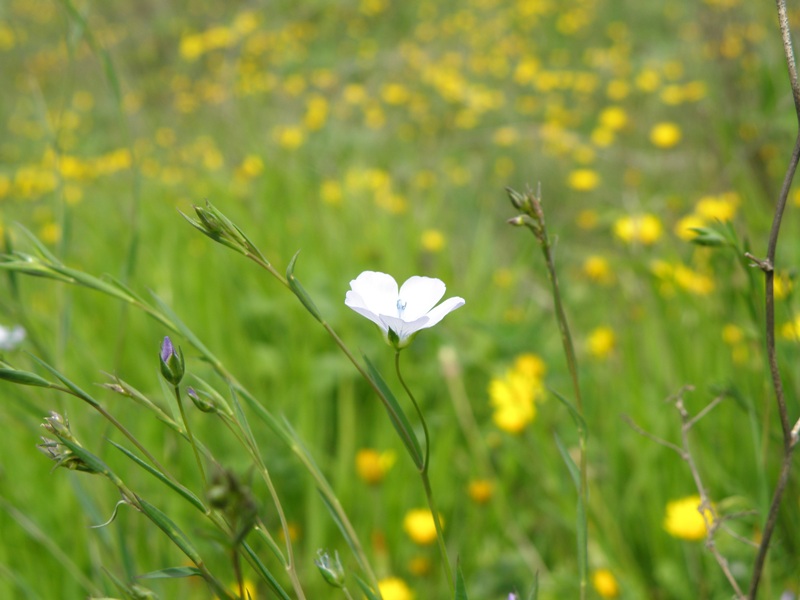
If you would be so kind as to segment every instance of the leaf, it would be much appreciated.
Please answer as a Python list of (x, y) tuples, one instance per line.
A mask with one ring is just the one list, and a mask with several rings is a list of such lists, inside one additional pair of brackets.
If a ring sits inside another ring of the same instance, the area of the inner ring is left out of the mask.
[(163, 473), (145, 462), (140, 458), (124, 447), (118, 444), (112, 440), (108, 440), (111, 444), (140, 466), (179, 494), (204, 514), (206, 512), (206, 508), (201, 500), (190, 491), (178, 483), (172, 481)]
[(559, 451), (566, 465), (573, 480), (577, 493), (576, 535), (577, 553), (580, 581), (585, 581), (588, 573), (588, 551), (587, 546), (588, 538), (586, 514), (581, 487), (581, 478), (579, 470), (563, 443), (557, 434), (555, 434), (555, 440)]
[(201, 557), (188, 538), (169, 517), (157, 508), (141, 498), (137, 496), (136, 500), (142, 511), (149, 518), (196, 564), (202, 563)]
[(422, 470), (424, 466), (422, 451), (418, 440), (405, 413), (379, 372), (365, 354), (364, 358), (372, 382), (377, 388), (389, 415), (390, 419), (418, 469)]
[(568, 409), (578, 429), (582, 434), (587, 431), (586, 423), (583, 417), (574, 405), (561, 394), (552, 389), (548, 388), (551, 393)]
[(466, 589), (460, 564), (458, 564), (457, 567), (456, 578), (455, 593), (454, 600), (468, 600)]
[(538, 600), (539, 584), (539, 575), (538, 570), (534, 576), (534, 581), (531, 590), (528, 595), (528, 600)]
[(289, 287), (309, 312), (317, 321), (322, 322), (322, 319), (318, 309), (310, 296), (294, 275), (294, 270), (295, 264), (299, 255), (300, 251), (298, 250), (291, 259), (286, 271), (286, 277)]
[(150, 572), (137, 576), (138, 579), (167, 579), (191, 577), (203, 575), (202, 571), (196, 567), (186, 566), (181, 567), (170, 567), (155, 571)]
[(357, 575), (354, 575), (355, 580), (367, 598), (367, 600), (381, 600), (381, 597), (379, 593), (377, 595), (367, 583)]
[(0, 380), (3, 380), (22, 385), (51, 388), (53, 384), (50, 382), (33, 373), (19, 370), (2, 368), (0, 371)]

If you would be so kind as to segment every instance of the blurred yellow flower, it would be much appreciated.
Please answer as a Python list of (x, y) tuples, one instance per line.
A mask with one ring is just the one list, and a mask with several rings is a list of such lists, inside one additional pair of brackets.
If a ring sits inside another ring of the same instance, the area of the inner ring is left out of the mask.
[(494, 484), (489, 480), (479, 479), (470, 481), (468, 485), (468, 494), (474, 503), (482, 505), (485, 504), (491, 499), (494, 489)]
[(739, 204), (739, 197), (734, 191), (717, 196), (706, 196), (700, 199), (695, 208), (696, 214), (709, 221), (720, 221), (722, 222), (731, 221), (735, 215)]
[(616, 579), (613, 574), (609, 569), (597, 569), (592, 572), (591, 577), (592, 584), (595, 590), (600, 597), (606, 599), (613, 599), (619, 597), (619, 586)]
[(607, 284), (614, 280), (610, 265), (607, 259), (598, 255), (591, 255), (584, 261), (582, 269), (584, 274), (591, 280), (597, 283), (603, 284)]
[(741, 343), (744, 338), (744, 332), (738, 325), (728, 323), (722, 328), (722, 338), (725, 343), (729, 345), (735, 345)]
[(713, 522), (713, 515), (711, 509), (705, 509), (704, 515), (700, 513), (701, 498), (697, 495), (691, 496), (672, 501), (667, 504), (663, 528), (673, 537), (691, 541), (696, 541), (704, 539), (707, 533), (706, 519), (710, 526)]
[(417, 577), (421, 577), (430, 573), (431, 569), (431, 562), (429, 558), (422, 556), (418, 556), (411, 559), (408, 564), (408, 569), (411, 574)]
[(446, 246), (446, 240), (444, 235), (439, 229), (427, 229), (422, 232), (421, 239), (421, 246), (426, 252), (435, 253), (439, 252)]
[(669, 122), (662, 122), (655, 125), (650, 132), (650, 140), (652, 144), (660, 148), (669, 148), (673, 147), (679, 143), (682, 137), (681, 129), (675, 123)]
[(293, 150), (301, 146), (305, 140), (305, 135), (302, 129), (297, 126), (287, 126), (278, 129), (277, 134), (277, 139), (280, 146), (287, 149)]
[(697, 295), (707, 295), (714, 290), (714, 282), (712, 278), (691, 269), (681, 264), (675, 266), (673, 275), (675, 283), (684, 290)]
[(536, 401), (541, 399), (545, 393), (542, 380), (546, 369), (544, 362), (537, 356), (532, 354), (524, 354), (518, 357), (512, 369), (508, 371), (504, 377), (491, 379), (488, 390), (490, 403), (494, 410), (492, 418), (496, 426), (509, 433), (520, 434), (528, 424), (534, 420), (536, 413)]
[(660, 239), (662, 232), (662, 226), (660, 221), (655, 215), (647, 214), (620, 217), (613, 225), (614, 236), (626, 243), (640, 243), (644, 245), (651, 245)]
[(790, 275), (784, 271), (776, 274), (773, 280), (773, 285), (774, 295), (776, 299), (785, 299), (793, 289), (793, 281)]
[(800, 341), (800, 315), (792, 321), (784, 323), (781, 327), (780, 332), (782, 338), (789, 340), (796, 341)]
[[(244, 577), (243, 582), (244, 594), (243, 598), (247, 598), (253, 600), (257, 600), (259, 597), (257, 593), (257, 587), (253, 582)], [(237, 582), (233, 582), (229, 587), (230, 591), (234, 592), (238, 598), (239, 589), (239, 585)], [(215, 600), (219, 600), (219, 596), (215, 596)]]
[[(437, 534), (433, 516), (428, 508), (414, 509), (407, 512), (404, 518), (403, 525), (404, 530), (411, 540), (418, 545), (429, 545), (435, 542), (437, 538)], [(443, 528), (445, 526), (440, 516), (440, 522)]]
[(494, 285), (504, 289), (509, 288), (513, 284), (514, 280), (514, 274), (510, 269), (501, 267), (494, 272), (492, 280)]
[(602, 127), (611, 131), (618, 131), (625, 127), (628, 121), (627, 114), (624, 109), (618, 106), (609, 106), (600, 113), (599, 120)]
[(324, 203), (334, 206), (341, 204), (343, 197), (342, 187), (339, 181), (332, 179), (328, 179), (322, 182), (320, 193), (320, 197)]
[(386, 474), (394, 464), (396, 459), (396, 453), (390, 450), (382, 452), (370, 448), (366, 448), (358, 451), (356, 455), (356, 470), (359, 477), (366, 483), (372, 485), (376, 485), (382, 482)]
[(262, 172), (264, 167), (263, 161), (258, 155), (247, 155), (244, 159), (238, 170), (239, 174), (247, 178), (252, 178), (257, 176)]
[(378, 585), (380, 594), (383, 600), (414, 600), (415, 596), (406, 583), (402, 579), (395, 577), (389, 577), (379, 580)]
[(576, 218), (576, 223), (580, 229), (591, 230), (597, 226), (599, 219), (597, 212), (592, 209), (583, 209), (578, 214)]
[(599, 359), (606, 359), (613, 351), (615, 346), (616, 340), (614, 332), (610, 327), (604, 326), (600, 326), (591, 331), (587, 340), (587, 347), (590, 355)]
[(596, 188), (600, 182), (600, 177), (596, 171), (589, 169), (575, 169), (568, 176), (567, 184), (571, 188), (578, 191), (590, 191)]
[(691, 214), (680, 219), (677, 223), (674, 230), (675, 234), (681, 239), (685, 241), (691, 241), (699, 234), (693, 229), (703, 227), (707, 224), (704, 218), (695, 214)]
[(518, 133), (513, 127), (501, 127), (494, 132), (493, 139), (494, 144), (499, 146), (506, 147), (513, 145), (518, 140)]

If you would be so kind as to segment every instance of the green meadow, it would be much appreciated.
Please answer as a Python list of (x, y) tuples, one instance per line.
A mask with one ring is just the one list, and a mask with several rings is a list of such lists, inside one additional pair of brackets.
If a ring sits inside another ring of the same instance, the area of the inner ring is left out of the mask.
[[(778, 507), (771, 509), (784, 455), (799, 415), (800, 314), (794, 289), (800, 256), (800, 193), (789, 191), (769, 294), (760, 268), (798, 128), (775, 3), (734, 0), (509, 0), (248, 2), (9, 0), (0, 4), (0, 327), (0, 598), (340, 598), (509, 600), (587, 598), (710, 600), (748, 597), (757, 572), (759, 598), (796, 598), (800, 591), (800, 483), (794, 461)], [(378, 326), (344, 304), (351, 283), (365, 270), (391, 274), (399, 284), (416, 275), (439, 279), (466, 303), (397, 352)], [(774, 295), (775, 357), (783, 385), (783, 409), (776, 402), (766, 343), (765, 299)], [(535, 211), (540, 203), (559, 293), (555, 298)], [(755, 568), (768, 517), (776, 519), (763, 567)], [(800, 10), (789, 6), (789, 24), (800, 24)], [(575, 352), (563, 349), (565, 325)]]

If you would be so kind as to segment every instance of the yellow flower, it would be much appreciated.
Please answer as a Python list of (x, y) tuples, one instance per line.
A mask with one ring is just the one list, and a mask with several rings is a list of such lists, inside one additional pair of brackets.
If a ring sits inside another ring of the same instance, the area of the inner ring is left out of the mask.
[(576, 222), (579, 227), (584, 230), (593, 230), (597, 225), (599, 220), (597, 212), (592, 209), (583, 209), (577, 214)]
[(613, 279), (613, 275), (608, 260), (602, 256), (594, 255), (588, 257), (583, 264), (583, 273), (591, 280), (597, 283), (604, 284), (610, 283)]
[[(257, 588), (255, 584), (246, 577), (243, 581), (244, 594), (243, 598), (249, 598), (253, 600), (258, 600)], [(230, 591), (234, 592), (238, 598), (239, 588), (239, 584), (235, 582), (229, 586)], [(215, 596), (215, 600), (219, 600), (219, 596)]]
[(705, 219), (702, 217), (695, 214), (691, 214), (686, 216), (679, 220), (674, 229), (675, 234), (684, 241), (691, 241), (699, 234), (693, 229), (702, 227), (706, 225)]
[(263, 161), (258, 155), (247, 155), (238, 169), (238, 173), (243, 176), (249, 178), (255, 177), (261, 173), (264, 167)]
[(613, 229), (616, 237), (626, 243), (632, 243), (636, 242), (646, 245), (651, 245), (657, 241), (662, 236), (662, 226), (660, 221), (655, 215), (649, 214), (626, 216), (621, 218), (616, 221)]
[(739, 198), (737, 194), (733, 193), (728, 193), (716, 197), (710, 196), (706, 196), (700, 199), (695, 208), (695, 213), (710, 221), (715, 220), (723, 222), (731, 221), (736, 213), (739, 202)]
[(281, 129), (277, 132), (277, 138), (280, 145), (284, 148), (292, 150), (298, 148), (304, 143), (305, 135), (302, 129), (296, 126), (289, 126)]
[(491, 481), (483, 479), (470, 481), (468, 485), (468, 494), (475, 503), (481, 505), (485, 504), (490, 500), (493, 493), (494, 486)]
[(402, 579), (395, 577), (389, 577), (379, 580), (378, 585), (380, 594), (383, 600), (414, 600), (414, 594), (408, 586)]
[(341, 204), (343, 196), (342, 187), (338, 180), (328, 179), (321, 184), (320, 194), (322, 201), (330, 205), (335, 206)]
[(781, 336), (785, 339), (789, 340), (796, 341), (800, 340), (800, 317), (796, 317), (794, 321), (787, 322), (783, 324), (780, 330)]
[[(435, 542), (437, 538), (437, 534), (433, 516), (428, 508), (410, 510), (404, 517), (403, 526), (404, 530), (414, 543), (421, 545), (429, 545)], [(440, 523), (443, 524), (440, 516)]]
[(427, 557), (419, 556), (413, 558), (409, 561), (408, 568), (409, 572), (415, 576), (420, 577), (424, 576), (430, 573), (431, 569), (431, 561)]
[(543, 388), (542, 379), (546, 368), (544, 363), (538, 356), (531, 354), (523, 354), (518, 357), (513, 368), (509, 370), (503, 378), (495, 378), (490, 382), (489, 387), (490, 404), (494, 408), (493, 419), (496, 426), (509, 433), (518, 434), (535, 418), (536, 412), (535, 402), (543, 396)]
[(683, 540), (695, 541), (704, 539), (707, 534), (706, 519), (710, 526), (714, 520), (711, 509), (705, 509), (705, 517), (700, 512), (701, 498), (697, 495), (691, 496), (672, 501), (667, 504), (664, 522), (664, 529), (672, 536)]
[(623, 128), (624, 128), (628, 121), (627, 113), (620, 106), (609, 106), (600, 113), (599, 120), (601, 126), (605, 129), (613, 131), (618, 131)]
[(725, 343), (732, 346), (741, 343), (744, 338), (744, 332), (738, 325), (728, 323), (722, 328), (722, 338)]
[(714, 290), (714, 281), (708, 276), (697, 272), (681, 264), (676, 265), (673, 276), (676, 284), (684, 290), (697, 295), (707, 295)]
[(442, 232), (436, 229), (427, 229), (422, 232), (421, 239), (421, 245), (424, 250), (430, 253), (436, 253), (441, 251), (445, 247), (446, 241)]
[(773, 282), (774, 294), (776, 299), (785, 299), (793, 289), (793, 280), (786, 272), (776, 273)]
[(600, 597), (606, 599), (611, 599), (619, 597), (619, 586), (615, 577), (609, 569), (597, 569), (592, 572), (591, 579), (593, 586)]
[(613, 351), (616, 343), (614, 331), (609, 327), (603, 326), (594, 329), (590, 334), (587, 343), (589, 353), (594, 357), (600, 359), (606, 359)]
[(373, 449), (366, 448), (358, 451), (356, 458), (356, 469), (359, 476), (366, 483), (372, 485), (376, 485), (382, 482), (386, 474), (392, 467), (396, 459), (396, 454), (392, 451), (379, 452)]
[(660, 148), (672, 148), (680, 142), (682, 135), (680, 128), (675, 123), (667, 122), (662, 122), (655, 125), (650, 132), (650, 140), (652, 144)]
[(493, 141), (495, 145), (506, 147), (513, 145), (518, 140), (518, 133), (513, 127), (503, 127), (496, 130), (493, 136)]
[(589, 169), (576, 169), (569, 174), (567, 182), (568, 186), (577, 191), (590, 191), (596, 188), (600, 182), (600, 177), (596, 171)]

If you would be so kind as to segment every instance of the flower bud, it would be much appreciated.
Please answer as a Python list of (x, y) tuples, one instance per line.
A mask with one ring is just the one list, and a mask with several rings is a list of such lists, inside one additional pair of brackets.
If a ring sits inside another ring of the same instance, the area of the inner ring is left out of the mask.
[(164, 339), (161, 346), (160, 359), (161, 372), (166, 381), (175, 386), (179, 384), (183, 377), (185, 369), (183, 354), (179, 347), (176, 351), (168, 335)]
[(189, 386), (186, 390), (187, 394), (192, 401), (196, 408), (203, 412), (207, 413), (216, 412), (216, 407), (213, 402), (205, 398), (201, 397), (195, 389)]
[(317, 557), (314, 561), (325, 581), (332, 586), (340, 589), (344, 587), (345, 579), (344, 569), (342, 565), (337, 551), (333, 559), (328, 552), (321, 549), (317, 553)]

